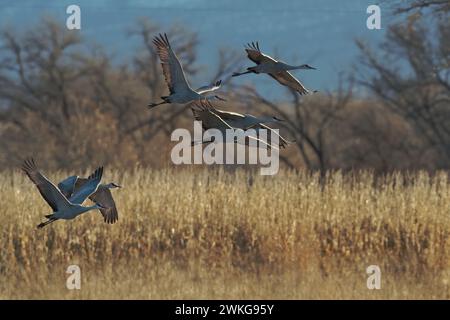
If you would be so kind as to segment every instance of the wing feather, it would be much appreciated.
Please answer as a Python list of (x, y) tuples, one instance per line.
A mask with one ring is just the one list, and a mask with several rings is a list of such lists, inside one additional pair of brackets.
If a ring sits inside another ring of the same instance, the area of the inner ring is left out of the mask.
[(112, 224), (118, 221), (118, 213), (114, 199), (111, 192), (108, 188), (104, 186), (100, 186), (96, 192), (89, 197), (94, 202), (106, 207), (106, 208), (99, 209), (103, 217), (105, 222)]
[(253, 140), (257, 142), (259, 147), (261, 147), (261, 145), (263, 145), (269, 149), (279, 150), (279, 148), (270, 144), (270, 142), (267, 142), (257, 137), (250, 135), (245, 136), (250, 140)]
[(66, 198), (70, 198), (73, 193), (75, 188), (75, 184), (76, 184), (79, 177), (77, 176), (71, 176), (61, 181), (58, 185), (58, 187), (62, 193), (63, 193)]
[(309, 94), (310, 92), (309, 90), (305, 88), (301, 82), (293, 76), (290, 72), (286, 71), (282, 71), (274, 74), (272, 73), (267, 74), (276, 80), (281, 84), (290, 88), (296, 91), (301, 95)]
[(210, 85), (204, 86), (201, 87), (195, 90), (197, 93), (201, 95), (215, 91), (219, 89), (220, 89), (222, 81), (223, 80), (219, 80), (214, 83)]
[[(221, 130), (234, 129), (226, 120), (221, 117), (221, 114), (229, 115), (231, 113), (223, 111), (220, 111), (214, 108), (210, 102), (206, 100), (199, 100), (191, 103), (191, 109), (194, 115), (194, 118), (198, 121), (202, 121), (203, 130), (207, 130), (211, 128), (215, 128)], [(278, 150), (277, 146), (271, 146), (269, 139), (269, 143), (257, 137), (250, 135), (245, 136), (250, 140), (254, 140), (261, 144), (274, 149)], [(243, 115), (232, 113), (239, 116), (244, 117)], [(269, 127), (265, 126), (267, 129), (271, 130)], [(283, 142), (279, 144), (284, 146)], [(264, 126), (261, 123), (260, 126)], [(284, 140), (282, 137), (282, 141)]]
[(39, 172), (33, 158), (24, 161), (22, 169), (30, 179), (37, 187), (41, 195), (47, 202), (54, 212), (58, 211), (58, 208), (61, 209), (61, 207), (71, 205), (67, 199), (55, 185), (47, 179), (44, 175)]
[(214, 109), (214, 113), (215, 113), (220, 116), (223, 120), (227, 121), (232, 120), (240, 121), (244, 119), (245, 117), (245, 116), (239, 113), (227, 111), (220, 110), (218, 109)]
[(247, 53), (248, 58), (258, 65), (262, 63), (272, 63), (277, 62), (275, 59), (261, 52), (259, 47), (259, 43), (257, 42), (252, 42), (251, 44), (249, 43), (247, 44), (247, 48), (245, 49)]
[(290, 144), (294, 142), (295, 141), (289, 141), (283, 137), (278, 133), (275, 131), (270, 127), (264, 124), (260, 124), (258, 129), (265, 129), (269, 131), (270, 133), (270, 135), (268, 137), (268, 143), (271, 144), (271, 136), (272, 134), (276, 134), (279, 138), (279, 146), (282, 148), (284, 148)]
[(158, 38), (158, 36), (153, 39), (153, 42), (157, 49), (157, 52), (161, 61), (161, 63), (166, 82), (169, 88), (171, 95), (177, 91), (187, 90), (191, 88), (190, 87), (187, 81), (181, 64), (178, 58), (172, 49), (169, 42), (166, 34), (162, 35), (160, 33)]
[(202, 126), (205, 131), (212, 128), (220, 129), (218, 130), (232, 129), (232, 127), (217, 114), (214, 112), (216, 111), (209, 101), (205, 100), (200, 100), (192, 102), (191, 107), (195, 120), (202, 121)]
[(90, 196), (94, 193), (95, 193), (101, 180), (103, 172), (103, 167), (100, 167), (94, 171), (80, 187), (76, 189), (72, 196), (71, 195), (70, 201), (75, 204), (81, 204)]

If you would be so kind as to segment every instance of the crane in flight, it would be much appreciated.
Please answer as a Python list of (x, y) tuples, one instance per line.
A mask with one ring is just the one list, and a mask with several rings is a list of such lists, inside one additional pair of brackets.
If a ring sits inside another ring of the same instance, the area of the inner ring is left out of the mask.
[(215, 100), (215, 99), (224, 101), (226, 100), (216, 95), (207, 95), (221, 88), (221, 79), (210, 85), (203, 86), (195, 90), (193, 90), (187, 80), (182, 66), (178, 58), (172, 49), (170, 43), (166, 34), (163, 35), (159, 34), (159, 37), (155, 37), (153, 41), (160, 59), (165, 79), (169, 89), (170, 95), (160, 97), (163, 101), (156, 103), (151, 103), (147, 106), (151, 108), (168, 103), (176, 103), (185, 104), (196, 100), (205, 99)]
[(66, 220), (70, 220), (88, 211), (96, 209), (106, 209), (103, 205), (96, 203), (91, 206), (82, 206), (82, 203), (90, 196), (95, 193), (101, 180), (103, 171), (103, 167), (96, 169), (87, 179), (86, 183), (81, 187), (71, 196), (69, 201), (62, 192), (38, 170), (33, 159), (29, 159), (24, 161), (22, 169), (25, 173), (36, 186), (44, 199), (52, 209), (53, 213), (45, 216), (48, 220), (40, 224), (36, 227), (42, 228), (49, 224), (61, 219)]
[[(118, 211), (113, 197), (111, 191), (111, 189), (121, 188), (121, 186), (113, 182), (106, 184), (99, 184), (97, 189), (94, 193), (89, 196), (89, 199), (95, 203), (99, 204), (104, 207), (99, 209), (99, 210), (103, 217), (105, 222), (112, 224), (118, 221)], [(81, 178), (78, 176), (70, 176), (58, 184), (58, 187), (63, 194), (66, 198), (70, 199), (81, 189), (89, 182), (89, 178)]]
[[(206, 130), (213, 128), (217, 129), (225, 133), (225, 129), (241, 129), (245, 130), (254, 129), (259, 136), (259, 130), (266, 129), (270, 134), (266, 141), (254, 136), (248, 136), (248, 138), (259, 142), (260, 144), (268, 146), (270, 148), (274, 148), (278, 147), (271, 144), (270, 135), (275, 134), (279, 137), (279, 147), (284, 148), (292, 142), (285, 139), (272, 129), (264, 124), (267, 123), (280, 122), (285, 121), (274, 116), (264, 117), (258, 117), (248, 114), (240, 114), (240, 113), (224, 111), (216, 109), (208, 100), (200, 100), (191, 103), (191, 109), (196, 121), (201, 121), (203, 129)], [(209, 139), (208, 141), (194, 142), (192, 144), (201, 143), (209, 143), (214, 141)]]
[(281, 84), (290, 88), (302, 95), (312, 93), (304, 85), (288, 71), (293, 70), (301, 69), (312, 70), (317, 69), (306, 64), (298, 65), (290, 65), (275, 59), (266, 54), (262, 53), (259, 47), (259, 42), (253, 43), (247, 45), (246, 50), (248, 58), (254, 62), (257, 66), (249, 67), (248, 66), (247, 71), (241, 72), (236, 72), (231, 76), (235, 77), (250, 73), (260, 74), (264, 72), (276, 80)]

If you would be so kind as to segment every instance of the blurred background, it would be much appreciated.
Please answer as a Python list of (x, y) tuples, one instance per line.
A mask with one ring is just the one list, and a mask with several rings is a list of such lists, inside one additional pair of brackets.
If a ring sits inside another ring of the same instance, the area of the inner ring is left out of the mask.
[[(280, 153), (283, 167), (296, 169), (305, 168), (324, 172), (331, 169), (371, 169), (378, 174), (398, 170), (429, 170), (448, 169), (450, 165), (450, 6), (449, 0), (371, 1), (367, 0), (241, 1), (172, 0), (134, 1), (17, 1), (0, 1), (0, 169), (16, 168), (26, 156), (34, 156), (44, 168), (82, 169), (100, 164), (118, 168), (139, 166), (159, 168), (172, 166), (170, 133), (176, 128), (192, 129), (192, 115), (190, 109), (180, 105), (161, 106), (150, 111), (146, 106), (168, 92), (151, 39), (160, 32), (166, 32), (183, 64), (193, 88), (220, 79), (224, 80), (223, 95), (228, 101), (217, 105), (221, 109), (261, 115), (276, 115), (288, 121), (280, 128), (282, 135), (296, 142)], [(250, 75), (231, 79), (232, 73), (252, 64), (246, 57), (243, 44), (258, 40), (262, 50), (291, 64), (308, 63), (319, 70), (293, 73), (310, 89), (320, 92), (303, 98), (264, 75)], [(81, 7), (81, 30), (66, 30), (66, 7), (75, 3)], [(366, 27), (367, 7), (373, 3), (381, 7), (381, 30), (370, 30)]]

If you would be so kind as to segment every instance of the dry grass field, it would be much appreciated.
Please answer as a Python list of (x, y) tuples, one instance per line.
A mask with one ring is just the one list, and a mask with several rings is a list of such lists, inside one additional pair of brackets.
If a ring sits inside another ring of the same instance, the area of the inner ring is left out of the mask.
[[(376, 179), (368, 172), (350, 174), (331, 173), (321, 188), (318, 175), (283, 171), (272, 177), (252, 176), (246, 171), (229, 172), (218, 169), (178, 169), (156, 170), (137, 169), (122, 173), (105, 171), (104, 181), (114, 180), (125, 187), (114, 192), (120, 215), (119, 223), (112, 225), (104, 224), (99, 213), (88, 213), (70, 222), (59, 221), (39, 231), (36, 226), (50, 209), (29, 180), (20, 172), (0, 174), (1, 218), (0, 241), (0, 299), (190, 299), (235, 299), (252, 298), (291, 299), (420, 299), (425, 298), (446, 299), (450, 298), (450, 188), (447, 172), (430, 177), (427, 173), (396, 174)], [(67, 290), (65, 269), (73, 263), (81, 267), (81, 290)], [(367, 290), (366, 267), (373, 264), (381, 267), (381, 290)], [(47, 173), (52, 182), (67, 175), (63, 172)]]

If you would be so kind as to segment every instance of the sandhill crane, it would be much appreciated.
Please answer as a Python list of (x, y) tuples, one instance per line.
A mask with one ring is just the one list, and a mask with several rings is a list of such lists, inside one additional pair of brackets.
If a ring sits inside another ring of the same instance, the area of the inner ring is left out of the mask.
[(170, 92), (170, 96), (162, 96), (163, 101), (158, 103), (150, 103), (148, 106), (152, 108), (167, 103), (177, 103), (184, 104), (196, 100), (202, 99), (221, 100), (226, 100), (216, 95), (210, 96), (204, 96), (207, 94), (219, 89), (221, 85), (221, 80), (218, 81), (210, 85), (201, 87), (196, 90), (192, 89), (187, 81), (181, 64), (178, 58), (172, 49), (166, 34), (163, 35), (159, 34), (159, 37), (155, 37), (153, 41), (160, 59), (164, 76)]
[[(263, 128), (263, 122), (274, 122), (283, 121), (275, 117), (270, 117), (258, 118), (251, 115), (244, 115), (237, 113), (218, 110), (212, 106), (210, 102), (206, 100), (199, 100), (191, 103), (191, 107), (195, 120), (202, 122), (202, 126), (205, 131), (212, 128), (220, 130), (225, 136), (225, 129), (241, 129), (245, 130), (253, 128), (258, 132), (258, 130)], [(255, 140), (260, 144), (262, 144), (270, 148), (278, 149), (277, 147), (273, 146), (269, 143), (260, 139), (255, 136), (248, 136), (249, 139)], [(280, 146), (285, 147), (289, 142), (281, 137), (281, 142)], [(197, 142), (193, 142), (193, 144), (200, 143), (207, 143), (214, 142), (213, 138), (212, 140)], [(270, 127), (264, 126), (271, 132), (275, 133)]]
[(301, 95), (312, 93), (302, 85), (303, 84), (290, 73), (289, 70), (304, 69), (316, 69), (307, 64), (297, 65), (298, 66), (289, 65), (281, 61), (278, 61), (271, 57), (261, 52), (259, 46), (259, 42), (247, 44), (247, 48), (245, 48), (248, 58), (258, 65), (247, 68), (247, 71), (243, 72), (235, 72), (232, 76), (234, 77), (250, 73), (265, 73), (267, 74), (276, 80), (281, 84), (290, 88), (296, 91)]
[(29, 159), (24, 161), (22, 168), (27, 175), (37, 187), (41, 195), (46, 201), (52, 209), (53, 213), (45, 216), (48, 220), (38, 225), (37, 227), (41, 228), (59, 219), (68, 220), (73, 219), (79, 215), (91, 210), (98, 209), (105, 209), (102, 205), (97, 203), (92, 206), (88, 206), (86, 207), (81, 205), (85, 200), (96, 191), (101, 179), (103, 171), (103, 167), (98, 168), (93, 174), (89, 176), (86, 183), (73, 194), (69, 201), (55, 185), (51, 182), (42, 174), (38, 170), (33, 159)]
[[(117, 208), (110, 189), (121, 188), (121, 186), (113, 182), (106, 184), (99, 184), (97, 189), (94, 193), (89, 196), (89, 199), (98, 204), (104, 207), (99, 209), (103, 217), (105, 222), (111, 224), (115, 223), (118, 219), (118, 213)], [(85, 178), (81, 178), (77, 176), (70, 176), (58, 184), (58, 187), (64, 195), (70, 200), (72, 196), (76, 194), (80, 189), (84, 187), (89, 180)]]
[[(241, 129), (246, 130), (251, 128), (256, 130), (259, 135), (259, 129), (265, 129), (271, 134), (276, 134), (279, 138), (280, 147), (284, 148), (291, 143), (294, 141), (289, 141), (284, 138), (264, 123), (281, 122), (285, 121), (274, 116), (264, 117), (256, 117), (250, 114), (241, 114), (236, 112), (232, 112), (220, 110), (212, 107), (214, 113), (221, 117), (224, 121), (232, 127)], [(193, 109), (194, 116), (196, 119), (200, 119), (198, 110)], [(268, 137), (268, 142), (270, 145), (270, 134)]]

